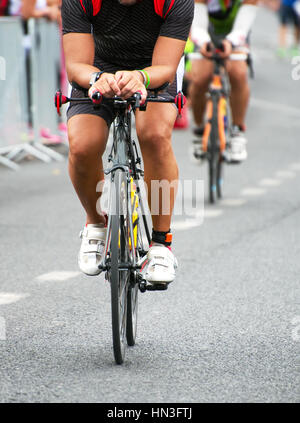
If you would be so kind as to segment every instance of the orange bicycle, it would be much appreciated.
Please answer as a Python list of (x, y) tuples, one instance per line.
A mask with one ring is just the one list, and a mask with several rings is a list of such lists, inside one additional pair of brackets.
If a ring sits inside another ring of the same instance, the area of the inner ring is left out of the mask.
[[(215, 203), (217, 199), (222, 197), (223, 174), (223, 164), (226, 159), (226, 147), (229, 142), (232, 124), (231, 110), (230, 105), (230, 85), (225, 66), (225, 60), (220, 57), (221, 49), (216, 48), (211, 59), (214, 64), (214, 71), (207, 95), (207, 100), (205, 116), (205, 126), (202, 141), (202, 152), (201, 159), (207, 159), (209, 167), (209, 199), (210, 203)], [(245, 53), (233, 53), (228, 60), (245, 60), (250, 62), (250, 56)], [(202, 59), (201, 53), (192, 53), (188, 56), (192, 59)]]

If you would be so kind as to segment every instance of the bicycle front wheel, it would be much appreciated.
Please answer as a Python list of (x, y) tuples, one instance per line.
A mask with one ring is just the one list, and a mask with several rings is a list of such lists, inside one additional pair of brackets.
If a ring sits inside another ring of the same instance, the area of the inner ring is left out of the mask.
[(113, 347), (115, 360), (117, 364), (122, 364), (125, 357), (126, 337), (127, 315), (127, 304), (130, 280), (130, 264), (129, 260), (130, 256), (128, 233), (128, 215), (127, 200), (128, 186), (126, 174), (122, 170), (117, 170), (114, 175), (114, 180), (112, 185), (111, 236), (110, 252), (111, 258), (110, 280), (111, 286), (111, 300), (112, 322)]
[(211, 129), (209, 143), (208, 147), (209, 173), (209, 199), (210, 203), (215, 203), (217, 194), (217, 181), (219, 156), (218, 135), (218, 98), (212, 98), (212, 108)]

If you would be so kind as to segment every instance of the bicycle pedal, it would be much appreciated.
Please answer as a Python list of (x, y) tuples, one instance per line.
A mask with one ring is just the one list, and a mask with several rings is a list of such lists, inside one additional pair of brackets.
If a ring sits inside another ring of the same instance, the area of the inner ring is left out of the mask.
[(150, 284), (146, 286), (146, 289), (149, 291), (160, 291), (167, 290), (168, 288), (168, 283), (163, 283), (161, 284)]
[(154, 284), (149, 283), (145, 280), (144, 279), (140, 280), (139, 283), (138, 283), (140, 291), (143, 293), (147, 291), (160, 291), (167, 290), (168, 288), (168, 283)]

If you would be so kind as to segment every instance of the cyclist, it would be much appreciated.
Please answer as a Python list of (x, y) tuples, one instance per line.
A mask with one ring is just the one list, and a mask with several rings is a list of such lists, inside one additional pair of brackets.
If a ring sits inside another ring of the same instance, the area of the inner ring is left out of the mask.
[[(195, 0), (195, 16), (192, 28), (192, 40), (200, 47), (200, 51), (204, 58), (203, 60), (194, 61), (192, 68), (192, 83), (190, 87), (190, 96), (196, 127), (194, 132), (199, 138), (198, 142), (194, 142), (194, 156), (200, 159), (203, 153), (201, 147), (201, 137), (203, 133), (203, 123), (206, 101), (206, 95), (213, 71), (213, 63), (208, 59), (213, 55), (209, 48), (211, 41), (215, 44), (222, 42), (224, 51), (219, 54), (224, 59), (228, 58), (232, 52), (245, 52), (248, 44), (249, 34), (257, 12), (257, 0)], [(250, 94), (247, 75), (247, 63), (243, 61), (227, 61), (226, 66), (231, 84), (231, 101), (233, 124), (230, 144), (226, 152), (228, 161), (235, 162), (244, 161), (247, 157), (245, 129), (245, 120)]]
[[(78, 261), (80, 269), (87, 275), (95, 275), (100, 273), (98, 266), (103, 252), (106, 233), (104, 213), (100, 214), (95, 210), (101, 194), (96, 192), (96, 187), (99, 181), (104, 179), (101, 158), (105, 150), (110, 126), (114, 118), (114, 111), (105, 98), (117, 95), (125, 99), (140, 91), (144, 102), (147, 95), (147, 88), (156, 88), (169, 81), (169, 88), (161, 95), (173, 97), (181, 88), (184, 62), (183, 53), (193, 19), (194, 5), (193, 0), (62, 0), (63, 39), (67, 70), (69, 81), (76, 85), (72, 92), (72, 97), (83, 97), (87, 89), (90, 97), (94, 91), (100, 91), (104, 98), (98, 110), (94, 109), (92, 104), (72, 104), (67, 111), (70, 150), (69, 157), (69, 173), (78, 196), (87, 214), (86, 225), (81, 234), (82, 240)], [(178, 168), (172, 148), (171, 139), (172, 131), (178, 110), (171, 104), (148, 104), (146, 112), (136, 111), (136, 128), (144, 160), (145, 180), (150, 193), (151, 181), (166, 180), (170, 182), (178, 180)], [(175, 189), (170, 189), (170, 210), (168, 214), (163, 214), (161, 208), (158, 215), (152, 215), (153, 226), (152, 241), (143, 272), (148, 282), (172, 282), (175, 277), (177, 262), (170, 248), (172, 239), (170, 229), (172, 210), (176, 194)], [(149, 195), (149, 204), (151, 210), (151, 195)]]
[(286, 57), (288, 51), (286, 47), (287, 43), (287, 32), (289, 23), (293, 24), (294, 28), (294, 44), (295, 45), (291, 46), (290, 53), (293, 56), (298, 56), (300, 52), (299, 53), (300, 33), (300, 10), (299, 0), (281, 0), (280, 7), (278, 12), (280, 21), (279, 34), (279, 47), (277, 51), (278, 56), (282, 58)]

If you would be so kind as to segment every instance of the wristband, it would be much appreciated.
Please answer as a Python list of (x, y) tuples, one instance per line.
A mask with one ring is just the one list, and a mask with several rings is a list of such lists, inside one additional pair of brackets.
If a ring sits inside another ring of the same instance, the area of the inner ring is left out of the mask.
[(143, 82), (146, 87), (147, 82), (147, 78), (145, 74), (142, 70), (137, 70), (137, 72), (139, 72), (143, 77)]
[(103, 73), (106, 73), (103, 71), (100, 71), (92, 73), (89, 84), (90, 84), (90, 88), (93, 84), (99, 80)]
[(148, 72), (145, 70), (141, 70), (141, 71), (145, 76), (146, 77), (146, 81), (145, 88), (147, 89), (149, 87), (150, 83), (150, 78)]

